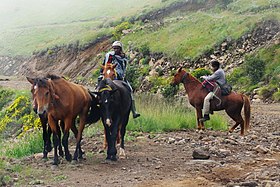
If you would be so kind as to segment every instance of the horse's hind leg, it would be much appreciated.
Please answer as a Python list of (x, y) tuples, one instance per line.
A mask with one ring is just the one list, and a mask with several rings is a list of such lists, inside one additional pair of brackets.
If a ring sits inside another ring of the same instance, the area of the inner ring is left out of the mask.
[[(61, 140), (61, 129), (63, 130), (64, 128), (64, 122), (62, 121), (60, 121), (60, 124), (61, 128), (58, 126), (57, 127), (57, 134), (59, 139)], [(60, 143), (58, 146), (59, 152), (59, 154), (62, 158), (64, 156), (64, 152), (63, 151), (62, 146)]]
[(71, 161), (72, 157), (69, 151), (68, 145), (69, 133), (70, 128), (72, 124), (72, 120), (68, 120), (68, 119), (63, 122), (65, 122), (64, 127), (64, 132), (63, 136), (62, 143), (64, 147), (65, 153), (65, 158), (67, 161)]
[(226, 110), (226, 113), (236, 122), (234, 126), (230, 128), (229, 132), (231, 132), (229, 133), (233, 132), (236, 127), (240, 124), (241, 128), (241, 136), (245, 135), (244, 134), (244, 121), (241, 114), (241, 112), (240, 110), (238, 114), (238, 111), (237, 113), (229, 111)]
[(120, 158), (125, 158), (126, 156), (126, 155), (124, 147), (124, 139), (126, 132), (126, 128), (129, 118), (129, 112), (123, 121), (120, 127), (121, 127), (120, 130), (121, 143), (120, 144)]

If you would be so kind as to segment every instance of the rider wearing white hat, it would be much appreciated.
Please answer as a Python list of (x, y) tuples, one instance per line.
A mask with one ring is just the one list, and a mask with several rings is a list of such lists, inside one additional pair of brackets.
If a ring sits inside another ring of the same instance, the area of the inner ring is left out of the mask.
[[(140, 116), (140, 114), (136, 112), (135, 101), (132, 94), (133, 91), (131, 86), (127, 80), (125, 78), (125, 73), (128, 60), (126, 57), (125, 53), (123, 51), (123, 44), (119, 41), (114, 41), (112, 45), (113, 51), (106, 53), (105, 58), (102, 64), (104, 65), (107, 63), (117, 64), (116, 68), (115, 68), (117, 75), (117, 80), (122, 80), (126, 82), (130, 88), (132, 100), (132, 103), (131, 110), (133, 114), (133, 118), (136, 118)], [(104, 71), (102, 70), (100, 71), (101, 75), (98, 77), (98, 81), (100, 81), (103, 77), (102, 72)]]

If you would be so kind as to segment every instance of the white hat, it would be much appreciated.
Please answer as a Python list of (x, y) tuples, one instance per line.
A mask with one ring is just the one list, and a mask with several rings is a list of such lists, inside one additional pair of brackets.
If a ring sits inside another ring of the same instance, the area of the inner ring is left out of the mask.
[(118, 47), (123, 48), (123, 44), (119, 41), (115, 41), (112, 45), (112, 47)]

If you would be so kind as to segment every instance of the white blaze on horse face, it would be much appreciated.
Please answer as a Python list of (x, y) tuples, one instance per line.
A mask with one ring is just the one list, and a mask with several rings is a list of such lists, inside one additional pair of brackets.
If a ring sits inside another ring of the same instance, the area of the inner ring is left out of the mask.
[(107, 75), (110, 75), (111, 71), (112, 70), (107, 70), (106, 74), (107, 72)]

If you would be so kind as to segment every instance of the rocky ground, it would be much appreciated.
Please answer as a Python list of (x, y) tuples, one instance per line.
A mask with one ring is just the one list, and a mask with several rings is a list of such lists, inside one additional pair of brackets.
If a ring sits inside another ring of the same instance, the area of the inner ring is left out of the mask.
[[(80, 161), (76, 164), (68, 163), (65, 159), (61, 159), (61, 164), (57, 167), (53, 167), (51, 164), (52, 159), (44, 162), (41, 158), (41, 154), (37, 154), (22, 160), (13, 160), (9, 161), (11, 165), (18, 163), (29, 169), (25, 171), (22, 171), (20, 175), (14, 175), (12, 186), (16, 184), (20, 186), (142, 186), (216, 186), (260, 186), (273, 187), (280, 186), (280, 104), (256, 104), (252, 103), (252, 111), (251, 128), (245, 136), (241, 138), (239, 128), (232, 134), (224, 132), (210, 130), (202, 131), (192, 130), (155, 134), (142, 133), (135, 136), (128, 132), (128, 140), (126, 143), (126, 151), (127, 157), (119, 159), (117, 162), (104, 162), (105, 157), (105, 153), (101, 151), (103, 138), (102, 130), (93, 137), (88, 137), (84, 138), (82, 146), (86, 153), (85, 160)], [(203, 154), (198, 155), (209, 159), (193, 159), (193, 153)], [(74, 148), (74, 143), (72, 138), (71, 145), (72, 153)], [(21, 85), (14, 82), (14, 86), (20, 88)], [(228, 123), (232, 125), (232, 120)]]
[[(105, 157), (105, 153), (101, 151), (102, 145), (103, 133), (101, 132), (95, 136), (90, 138), (88, 137), (83, 140), (83, 148), (86, 152), (85, 160), (80, 161), (78, 164), (71, 164), (62, 159), (61, 164), (57, 167), (51, 166), (51, 159), (48, 161), (43, 161), (40, 154), (32, 156), (21, 161), (23, 165), (33, 168), (31, 174), (26, 174), (22, 185), (49, 186), (193, 186), (272, 186), (280, 186), (280, 116), (280, 104), (253, 104), (252, 109), (252, 119), (251, 128), (245, 137), (240, 137), (238, 128), (234, 133), (230, 134), (223, 132), (208, 130), (201, 132), (193, 130), (156, 134), (140, 134), (134, 139), (127, 141), (126, 146), (127, 157), (120, 159), (116, 162), (104, 162)], [(194, 152), (198, 152), (202, 156), (206, 157), (210, 156), (210, 159), (193, 159)]]

